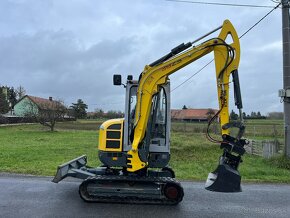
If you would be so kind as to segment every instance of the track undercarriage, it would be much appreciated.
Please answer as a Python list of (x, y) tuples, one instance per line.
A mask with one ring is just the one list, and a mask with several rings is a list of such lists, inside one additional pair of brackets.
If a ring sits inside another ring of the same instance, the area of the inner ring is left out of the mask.
[(80, 196), (84, 201), (89, 202), (102, 202), (121, 203), (162, 204), (178, 204), (182, 200), (183, 196), (183, 189), (178, 181), (172, 178), (168, 177), (146, 177), (124, 176), (96, 176), (87, 179), (83, 181), (79, 188), (79, 192)]
[(182, 201), (184, 193), (181, 184), (174, 178), (174, 172), (169, 168), (165, 168), (161, 171), (147, 170), (139, 174), (130, 174), (122, 169), (118, 169), (105, 167), (91, 168), (86, 167), (86, 156), (82, 156), (58, 167), (58, 170), (53, 182), (58, 182), (68, 176), (79, 178), (84, 180), (79, 187), (79, 194), (82, 199), (87, 202), (98, 202), (121, 203), (148, 204), (156, 204), (175, 205)]

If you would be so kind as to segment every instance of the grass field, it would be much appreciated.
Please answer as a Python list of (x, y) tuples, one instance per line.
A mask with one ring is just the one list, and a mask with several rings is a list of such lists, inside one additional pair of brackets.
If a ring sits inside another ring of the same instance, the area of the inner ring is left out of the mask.
[(26, 125), (24, 126), (1, 127), (0, 130), (1, 139), (0, 137), (0, 158), (1, 162), (0, 167), (0, 171), (8, 172), (33, 174), (40, 175), (53, 175), (55, 172), (56, 166), (64, 162), (83, 154), (87, 154), (93, 165), (98, 163), (92, 161), (97, 159), (97, 152), (96, 148), (97, 144), (97, 134), (95, 131), (69, 130), (60, 130), (56, 132), (52, 132), (42, 129), (42, 127), (38, 125)]
[[(284, 135), (284, 131), (283, 120), (245, 120), (246, 129), (245, 134), (244, 136), (248, 138), (271, 138), (275, 136), (275, 137), (282, 138)], [(207, 122), (196, 123), (182, 122), (173, 122), (172, 125), (172, 130), (176, 132), (195, 132), (206, 133), (207, 126)], [(211, 129), (213, 131), (219, 132), (220, 130), (219, 124), (215, 124), (214, 129), (212, 126)]]
[[(54, 175), (57, 166), (83, 154), (88, 155), (89, 165), (96, 166), (100, 165), (97, 155), (98, 133), (98, 126), (102, 123), (95, 121), (76, 121), (78, 122), (60, 123), (56, 125), (57, 132), (50, 132), (39, 125), (24, 125), (18, 126), (0, 127), (0, 172), (4, 172), (21, 173), (39, 175)], [(171, 165), (174, 169), (178, 179), (184, 179), (205, 180), (209, 172), (214, 170), (217, 165), (218, 158), (222, 151), (220, 150), (218, 145), (208, 142), (205, 137), (204, 133), (200, 132), (195, 133), (188, 131), (176, 131), (172, 131), (171, 144)], [(275, 182), (279, 182), (290, 183), (290, 161), (285, 160), (281, 165), (280, 159), (267, 160), (256, 156), (244, 155), (244, 161), (241, 165), (240, 170), (244, 181)], [(178, 124), (173, 123), (173, 127)], [(194, 128), (193, 126), (187, 128)]]

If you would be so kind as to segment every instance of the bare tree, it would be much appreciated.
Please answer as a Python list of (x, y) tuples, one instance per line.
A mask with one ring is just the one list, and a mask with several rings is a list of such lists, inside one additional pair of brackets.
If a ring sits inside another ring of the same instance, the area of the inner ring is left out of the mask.
[(16, 96), (17, 100), (18, 100), (25, 96), (26, 92), (26, 91), (23, 86), (19, 85), (21, 86), (17, 87), (18, 88), (14, 91), (16, 92)]
[(62, 102), (63, 101), (57, 100), (52, 100), (50, 97), (50, 100), (35, 103), (35, 102), (32, 97), (32, 100), (28, 101), (27, 101), (25, 117), (31, 117), (42, 125), (50, 128), (51, 131), (54, 131), (55, 123), (56, 125), (57, 121), (61, 121), (63, 120), (66, 113), (67, 113), (67, 109)]
[(209, 108), (206, 114), (207, 115), (207, 119), (209, 120), (213, 119), (212, 118), (215, 114), (216, 113), (213, 109)]

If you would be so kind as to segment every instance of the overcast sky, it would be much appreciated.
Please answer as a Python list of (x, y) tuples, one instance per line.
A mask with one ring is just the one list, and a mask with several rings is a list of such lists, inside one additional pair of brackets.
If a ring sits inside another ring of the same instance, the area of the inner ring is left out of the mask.
[[(146, 64), (150, 63), (157, 59), (182, 42), (192, 41), (197, 38), (222, 24), (223, 20), (228, 19), (233, 23), (239, 35), (243, 33), (268, 12), (270, 8), (258, 8), (214, 6), (172, 2), (161, 0), (60, 0), (0, 0), (0, 84), (14, 87), (23, 86), (29, 95), (47, 98), (51, 96), (63, 100), (68, 106), (80, 98), (89, 105), (89, 112), (97, 108), (119, 110), (124, 110), (124, 98), (125, 90), (121, 87), (113, 86), (112, 81), (113, 74), (122, 74), (125, 80), (127, 74), (132, 74), (136, 79)], [(241, 60), (239, 69), (244, 109), (248, 113), (252, 111), (260, 111), (264, 114), (273, 111), (282, 111), (283, 107), (278, 96), (278, 89), (282, 89), (282, 52), (281, 9), (277, 9), (251, 31), (241, 39)], [(180, 108), (185, 105), (195, 108), (217, 108), (215, 77), (214, 65), (212, 64), (182, 86), (172, 92), (172, 108)], [(169, 77), (173, 89), (197, 71), (214, 56), (208, 55)], [(250, 0), (244, 1), (232, 0), (223, 2), (266, 5), (276, 5), (271, 0)]]

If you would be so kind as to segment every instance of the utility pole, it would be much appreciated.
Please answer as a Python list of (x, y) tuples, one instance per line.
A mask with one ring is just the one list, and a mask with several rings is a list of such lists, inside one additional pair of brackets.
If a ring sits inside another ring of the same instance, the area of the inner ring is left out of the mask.
[(281, 0), (282, 6), (282, 28), (283, 50), (283, 89), (279, 91), (279, 96), (283, 99), (284, 105), (284, 115), (285, 135), (285, 154), (289, 159), (290, 157), (290, 24), (289, 9), (290, 1), (288, 0)]

